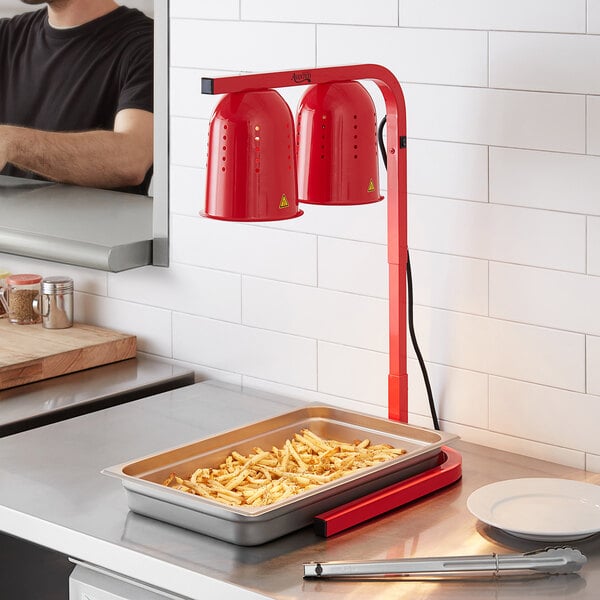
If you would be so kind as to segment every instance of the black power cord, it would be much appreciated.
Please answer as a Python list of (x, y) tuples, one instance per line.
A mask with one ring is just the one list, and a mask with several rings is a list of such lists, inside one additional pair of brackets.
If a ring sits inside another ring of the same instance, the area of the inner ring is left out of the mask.
[[(406, 267), (407, 283), (407, 307), (408, 325), (410, 336), (421, 370), (427, 393), (430, 410), (433, 423), (435, 429), (440, 431), (440, 428), (429, 378), (424, 360), (418, 344), (414, 328), (413, 307), (413, 290), (412, 273), (410, 260), (410, 256), (407, 248), (407, 263)], [(387, 154), (383, 137), (383, 132), (387, 119), (385, 115), (378, 126), (378, 140), (384, 164), (387, 170)]]

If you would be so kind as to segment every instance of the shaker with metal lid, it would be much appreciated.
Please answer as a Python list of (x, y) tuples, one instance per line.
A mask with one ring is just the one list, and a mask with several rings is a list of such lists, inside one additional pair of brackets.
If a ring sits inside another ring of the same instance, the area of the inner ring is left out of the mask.
[(53, 329), (63, 329), (73, 326), (73, 291), (74, 287), (72, 278), (61, 276), (53, 276), (44, 278), (41, 283), (41, 300), (38, 304), (38, 309), (42, 318), (42, 324), (44, 328)]

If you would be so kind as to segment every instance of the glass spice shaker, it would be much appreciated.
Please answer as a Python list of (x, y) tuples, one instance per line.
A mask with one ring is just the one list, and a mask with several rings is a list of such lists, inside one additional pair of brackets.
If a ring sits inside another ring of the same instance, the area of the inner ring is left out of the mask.
[(6, 305), (6, 297), (4, 296), (4, 292), (6, 285), (5, 280), (12, 273), (5, 271), (0, 268), (0, 318), (7, 318)]
[(49, 329), (63, 329), (73, 326), (73, 291), (74, 287), (72, 278), (62, 276), (45, 277), (41, 283), (41, 294), (40, 298), (41, 302), (36, 303), (41, 314), (43, 327)]
[(6, 281), (8, 313), (9, 322), (16, 324), (33, 324), (41, 322), (41, 317), (34, 309), (34, 301), (38, 298), (40, 291), (40, 283), (42, 279), (41, 275), (31, 274), (15, 274), (7, 277)]

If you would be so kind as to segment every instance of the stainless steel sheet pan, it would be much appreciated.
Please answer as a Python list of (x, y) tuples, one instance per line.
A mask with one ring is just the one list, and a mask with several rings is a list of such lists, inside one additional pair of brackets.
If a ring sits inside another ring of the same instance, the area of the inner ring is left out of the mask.
[[(397, 482), (436, 465), (442, 446), (457, 438), (453, 435), (413, 426), (356, 412), (323, 405), (308, 405), (303, 408), (149, 456), (104, 469), (102, 473), (120, 478), (127, 495), (128, 506), (132, 511), (229, 542), (245, 546), (261, 544), (311, 524), (315, 515)], [(357, 439), (369, 438), (372, 443), (387, 443), (397, 448), (404, 448), (407, 452), (397, 458), (353, 473), (265, 507), (233, 507), (161, 485), (172, 471), (187, 475), (200, 467), (217, 467), (233, 450), (245, 455), (257, 446), (268, 448), (281, 445), (304, 428), (309, 428), (321, 437), (351, 442)]]

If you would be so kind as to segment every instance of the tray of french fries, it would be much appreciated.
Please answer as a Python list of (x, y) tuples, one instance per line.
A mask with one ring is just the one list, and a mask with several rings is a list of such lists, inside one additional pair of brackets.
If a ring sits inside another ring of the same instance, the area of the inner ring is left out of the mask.
[(316, 515), (436, 466), (442, 446), (455, 439), (453, 435), (324, 405), (308, 405), (299, 409), (149, 456), (104, 469), (101, 473), (120, 478), (126, 493), (129, 508), (134, 512), (239, 545), (250, 546), (264, 543), (311, 524)]

